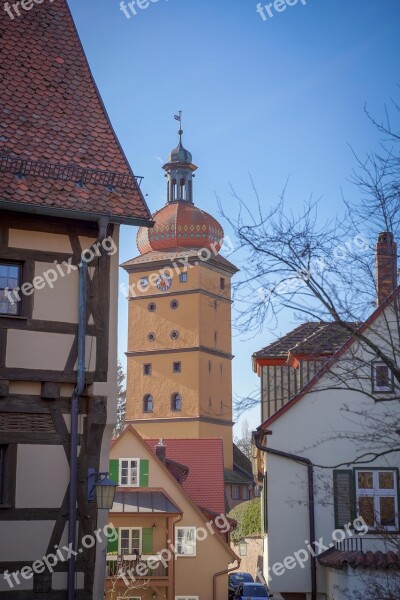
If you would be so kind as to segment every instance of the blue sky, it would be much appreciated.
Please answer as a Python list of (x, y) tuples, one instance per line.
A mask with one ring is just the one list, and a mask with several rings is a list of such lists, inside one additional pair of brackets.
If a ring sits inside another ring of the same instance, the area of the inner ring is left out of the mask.
[[(195, 183), (195, 204), (218, 217), (216, 194), (220, 195), (227, 213), (236, 214), (237, 207), (230, 194), (230, 184), (251, 208), (254, 204), (249, 175), (253, 177), (263, 203), (273, 205), (289, 175), (288, 206), (297, 207), (312, 195), (321, 198), (321, 219), (341, 211), (341, 187), (349, 197), (357, 198), (357, 191), (346, 181), (355, 164), (348, 143), (360, 154), (377, 147), (378, 137), (363, 113), (364, 103), (378, 117), (382, 116), (384, 103), (399, 97), (400, 0), (304, 0), (264, 21), (257, 12), (255, 0), (157, 0), (128, 20), (120, 10), (118, 0), (68, 0), (93, 73), (117, 134), (135, 173), (145, 177), (142, 187), (152, 212), (165, 204), (166, 190), (161, 163), (176, 144), (177, 123), (172, 116), (180, 109), (184, 114), (184, 142), (199, 167)], [(276, 331), (268, 331), (248, 341), (234, 336), (234, 390), (237, 395), (246, 395), (259, 384), (251, 369), (251, 354), (291, 328), (292, 323), (285, 318)], [(122, 234), (121, 261), (137, 254), (135, 242), (136, 230), (124, 226)], [(124, 359), (127, 331), (127, 302), (120, 296), (119, 355)], [(259, 424), (259, 412), (256, 408), (245, 416), (253, 428)], [(245, 265), (239, 251), (234, 259), (243, 270)]]

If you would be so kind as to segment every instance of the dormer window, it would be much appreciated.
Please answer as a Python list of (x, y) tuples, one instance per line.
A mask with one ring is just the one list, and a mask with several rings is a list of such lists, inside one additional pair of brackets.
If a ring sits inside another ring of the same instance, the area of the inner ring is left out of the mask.
[(375, 362), (372, 366), (372, 384), (373, 392), (380, 393), (386, 393), (393, 392), (394, 386), (394, 381), (393, 374), (389, 368), (385, 363), (381, 362)]

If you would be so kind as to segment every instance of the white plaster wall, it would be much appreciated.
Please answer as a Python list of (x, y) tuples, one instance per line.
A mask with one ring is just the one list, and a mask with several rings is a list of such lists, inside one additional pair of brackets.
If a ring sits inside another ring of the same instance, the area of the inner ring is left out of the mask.
[[(307, 394), (269, 427), (273, 434), (268, 436), (267, 446), (306, 457), (317, 465), (331, 466), (353, 461), (355, 457), (365, 451), (356, 445), (354, 439), (343, 439), (343, 434), (355, 435), (366, 431), (365, 423), (359, 418), (350, 416), (345, 407), (351, 406), (351, 410), (360, 411), (378, 420), (384, 417), (391, 405), (386, 402), (375, 403), (364, 394), (347, 390), (335, 390), (321, 389)], [(305, 547), (305, 540), (309, 540), (309, 525), (307, 499), (307, 467), (282, 458), (268, 455), (267, 463), (268, 479), (268, 552), (265, 559), (265, 569), (291, 555), (296, 551)], [(325, 545), (332, 543), (332, 533), (335, 529), (332, 489), (328, 489), (328, 498), (323, 488), (325, 484), (332, 485), (332, 470), (315, 468), (315, 479), (317, 502), (315, 507), (316, 519), (316, 539), (323, 538)], [(303, 568), (297, 567), (271, 580), (271, 590), (283, 592), (310, 592), (310, 562)], [(383, 458), (368, 466), (390, 468), (396, 468), (400, 462), (400, 454), (394, 454)], [(320, 593), (326, 591), (325, 570), (318, 565), (318, 584)], [(376, 325), (376, 335), (385, 333), (386, 328), (382, 319)], [(326, 387), (325, 376), (319, 383), (320, 388)]]

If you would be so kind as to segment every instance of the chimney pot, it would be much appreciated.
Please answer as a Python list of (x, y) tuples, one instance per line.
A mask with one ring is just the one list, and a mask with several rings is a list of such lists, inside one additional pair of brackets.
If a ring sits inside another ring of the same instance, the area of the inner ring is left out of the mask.
[(390, 232), (381, 232), (378, 237), (378, 242), (376, 246), (376, 263), (377, 297), (377, 305), (379, 306), (394, 290), (397, 286), (397, 245), (394, 241), (393, 234)]

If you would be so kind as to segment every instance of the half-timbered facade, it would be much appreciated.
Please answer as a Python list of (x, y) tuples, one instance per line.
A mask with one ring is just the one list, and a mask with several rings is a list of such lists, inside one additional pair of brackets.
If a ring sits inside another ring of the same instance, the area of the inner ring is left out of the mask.
[[(116, 418), (118, 253), (120, 224), (147, 225), (150, 216), (137, 182), (113, 131), (95, 85), (65, 0), (54, 3), (39, 4), (14, 22), (0, 11), (2, 81), (0, 131), (0, 599), (36, 600), (90, 599), (103, 597), (106, 536), (102, 529), (107, 523), (107, 513), (88, 500), (88, 470), (108, 471), (109, 442)], [(67, 573), (71, 558), (71, 529), (76, 531), (76, 558), (68, 593)], [(70, 493), (76, 482), (76, 516)], [(77, 415), (70, 409), (77, 405)]]

